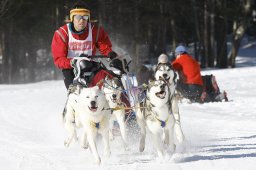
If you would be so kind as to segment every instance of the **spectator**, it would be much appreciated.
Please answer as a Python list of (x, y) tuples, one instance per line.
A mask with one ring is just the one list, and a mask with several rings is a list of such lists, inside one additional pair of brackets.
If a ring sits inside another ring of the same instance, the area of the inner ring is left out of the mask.
[(188, 54), (186, 49), (184, 46), (180, 45), (175, 50), (175, 59), (172, 63), (173, 69), (177, 71), (179, 75), (179, 80), (177, 84), (177, 90), (186, 98), (190, 99), (191, 102), (208, 102), (221, 101), (223, 100), (228, 101), (227, 94), (225, 91), (221, 93), (215, 77), (214, 75), (207, 75), (203, 76), (202, 77), (199, 63), (191, 56)]
[(200, 71), (200, 66), (198, 62), (191, 56), (188, 54), (186, 49), (184, 46), (180, 45), (175, 50), (175, 55), (176, 59), (172, 62), (173, 69), (178, 72), (179, 76), (179, 79), (177, 85), (177, 90), (181, 92), (181, 93), (184, 97), (189, 99), (193, 102), (202, 102), (201, 97), (201, 95), (203, 91), (203, 82), (202, 77)]

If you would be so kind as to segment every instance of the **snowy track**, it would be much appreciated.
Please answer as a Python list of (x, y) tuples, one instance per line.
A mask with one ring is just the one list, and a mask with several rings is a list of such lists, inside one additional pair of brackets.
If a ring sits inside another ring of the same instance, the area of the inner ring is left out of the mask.
[(223, 103), (193, 104), (181, 103), (180, 108), (181, 122), (185, 133), (186, 141), (183, 146), (178, 146), (177, 153), (160, 163), (156, 159), (156, 155), (149, 138), (147, 138), (145, 152), (140, 154), (138, 151), (138, 135), (130, 136), (131, 143), (130, 145), (131, 151), (124, 152), (119, 137), (111, 143), (111, 157), (107, 160), (103, 159), (103, 164), (99, 166), (93, 164), (93, 159), (89, 151), (81, 149), (77, 143), (72, 143), (70, 148), (64, 148), (63, 143), (66, 136), (66, 132), (63, 126), (61, 118), (61, 114), (66, 97), (63, 81), (49, 81), (32, 84), (22, 85), (0, 85), (0, 161), (1, 169), (8, 170), (24, 169), (25, 170), (54, 170), (107, 169), (120, 169), (124, 170), (133, 169), (162, 169), (240, 169), (254, 169), (256, 160), (256, 78), (255, 80), (256, 67), (243, 68), (209, 71), (204, 71), (203, 74), (215, 74), (219, 83), (221, 90), (225, 89), (228, 93), (228, 98), (234, 101)]

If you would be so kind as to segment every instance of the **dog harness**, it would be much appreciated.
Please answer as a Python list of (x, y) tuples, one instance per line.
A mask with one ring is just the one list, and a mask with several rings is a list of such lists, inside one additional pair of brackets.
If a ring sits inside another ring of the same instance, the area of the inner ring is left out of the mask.
[(100, 126), (100, 122), (96, 122), (90, 121), (90, 126), (94, 128), (98, 129), (102, 126)]
[[(169, 119), (169, 117), (164, 121), (160, 119), (159, 118), (157, 113), (153, 111), (153, 109), (151, 108), (155, 107), (148, 99), (148, 97), (143, 104), (144, 106), (145, 107), (149, 101), (148, 107), (147, 105), (146, 109), (143, 109), (143, 114), (145, 118), (145, 119), (149, 118), (157, 120), (160, 124), (160, 125), (163, 129), (166, 125)], [(148, 112), (146, 112), (150, 114), (146, 114), (145, 110), (147, 109)], [(168, 110), (170, 110), (169, 108)], [(171, 112), (170, 113), (171, 115)]]
[[(89, 121), (90, 126), (94, 128), (99, 129), (104, 127), (104, 124), (101, 122), (97, 122)], [(105, 109), (104, 106), (101, 111), (106, 110), (108, 109)]]
[[(148, 97), (148, 95), (144, 101), (140, 103), (141, 112), (142, 112), (145, 119), (149, 118), (157, 120), (160, 124), (160, 125), (163, 129), (166, 125), (169, 119), (169, 117), (164, 121), (160, 119), (159, 118), (157, 113), (153, 111), (153, 109), (152, 108), (156, 106), (152, 103), (150, 101)], [(167, 104), (168, 102), (169, 108), (169, 110), (168, 108), (170, 114), (172, 114), (171, 109), (172, 111), (171, 106), (171, 98), (169, 94), (169, 98)], [(169, 93), (170, 95), (170, 90), (169, 86), (167, 86), (168, 88)], [(147, 110), (149, 114), (146, 114), (146, 108)]]

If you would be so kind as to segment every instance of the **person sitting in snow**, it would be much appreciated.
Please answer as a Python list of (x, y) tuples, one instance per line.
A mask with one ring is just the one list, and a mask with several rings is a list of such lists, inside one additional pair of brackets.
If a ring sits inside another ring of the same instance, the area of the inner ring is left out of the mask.
[[(215, 77), (214, 75), (207, 75), (203, 76), (201, 75), (201, 71), (199, 63), (190, 55), (188, 54), (186, 49), (184, 46), (180, 45), (175, 50), (175, 57), (173, 61), (171, 63), (174, 70), (178, 72), (179, 78), (176, 89), (181, 93), (183, 97), (187, 98), (192, 102), (200, 102), (198, 103), (208, 102), (221, 101), (223, 100), (228, 101), (227, 96), (225, 91), (221, 93)], [(160, 59), (163, 60), (168, 61), (168, 58), (164, 59)]]

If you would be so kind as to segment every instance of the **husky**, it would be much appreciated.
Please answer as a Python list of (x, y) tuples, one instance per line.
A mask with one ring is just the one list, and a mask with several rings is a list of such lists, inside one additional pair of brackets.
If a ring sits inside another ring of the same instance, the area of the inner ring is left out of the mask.
[(184, 135), (181, 126), (180, 121), (179, 108), (178, 103), (180, 96), (177, 94), (176, 89), (177, 80), (176, 79), (177, 77), (175, 72), (172, 68), (171, 64), (167, 63), (159, 63), (156, 68), (155, 73), (155, 78), (156, 80), (163, 79), (166, 81), (170, 90), (171, 109), (175, 119), (175, 125), (174, 127), (177, 140), (181, 143), (184, 141)]
[(169, 96), (170, 98), (170, 92), (169, 88), (167, 84), (164, 80), (157, 80), (149, 82), (148, 88), (146, 92), (146, 98), (143, 103), (138, 104), (137, 108), (137, 114), (136, 118), (141, 130), (140, 146), (139, 147), (140, 152), (143, 152), (145, 147), (146, 127), (152, 133), (153, 139), (159, 158), (164, 159), (164, 143), (168, 145), (171, 152), (174, 152), (175, 149), (173, 132), (174, 134), (174, 124), (175, 120), (171, 110)]
[(121, 96), (123, 91), (122, 84), (121, 80), (120, 80), (117, 78), (112, 78), (106, 77), (103, 84), (102, 89), (105, 95), (109, 105), (113, 110), (112, 115), (110, 119), (110, 140), (113, 140), (114, 138), (113, 131), (112, 133), (114, 121), (117, 120), (117, 121), (119, 125), (123, 143), (125, 150), (128, 150), (127, 143), (126, 127), (125, 118), (125, 105), (121, 100)]
[(63, 114), (64, 124), (69, 134), (67, 139), (65, 140), (64, 144), (67, 148), (73, 139), (77, 140), (77, 131), (76, 133), (77, 128), (81, 127), (83, 128), (82, 133), (82, 137), (81, 146), (86, 149), (89, 147), (94, 157), (97, 164), (101, 164), (101, 159), (97, 150), (96, 141), (97, 134), (101, 134), (103, 139), (104, 147), (104, 156), (108, 157), (110, 156), (109, 137), (109, 122), (111, 114), (108, 103), (105, 96), (98, 86), (95, 86), (90, 88), (83, 88), (85, 87), (80, 88), (75, 92), (70, 94), (67, 101), (66, 110), (65, 114)]

